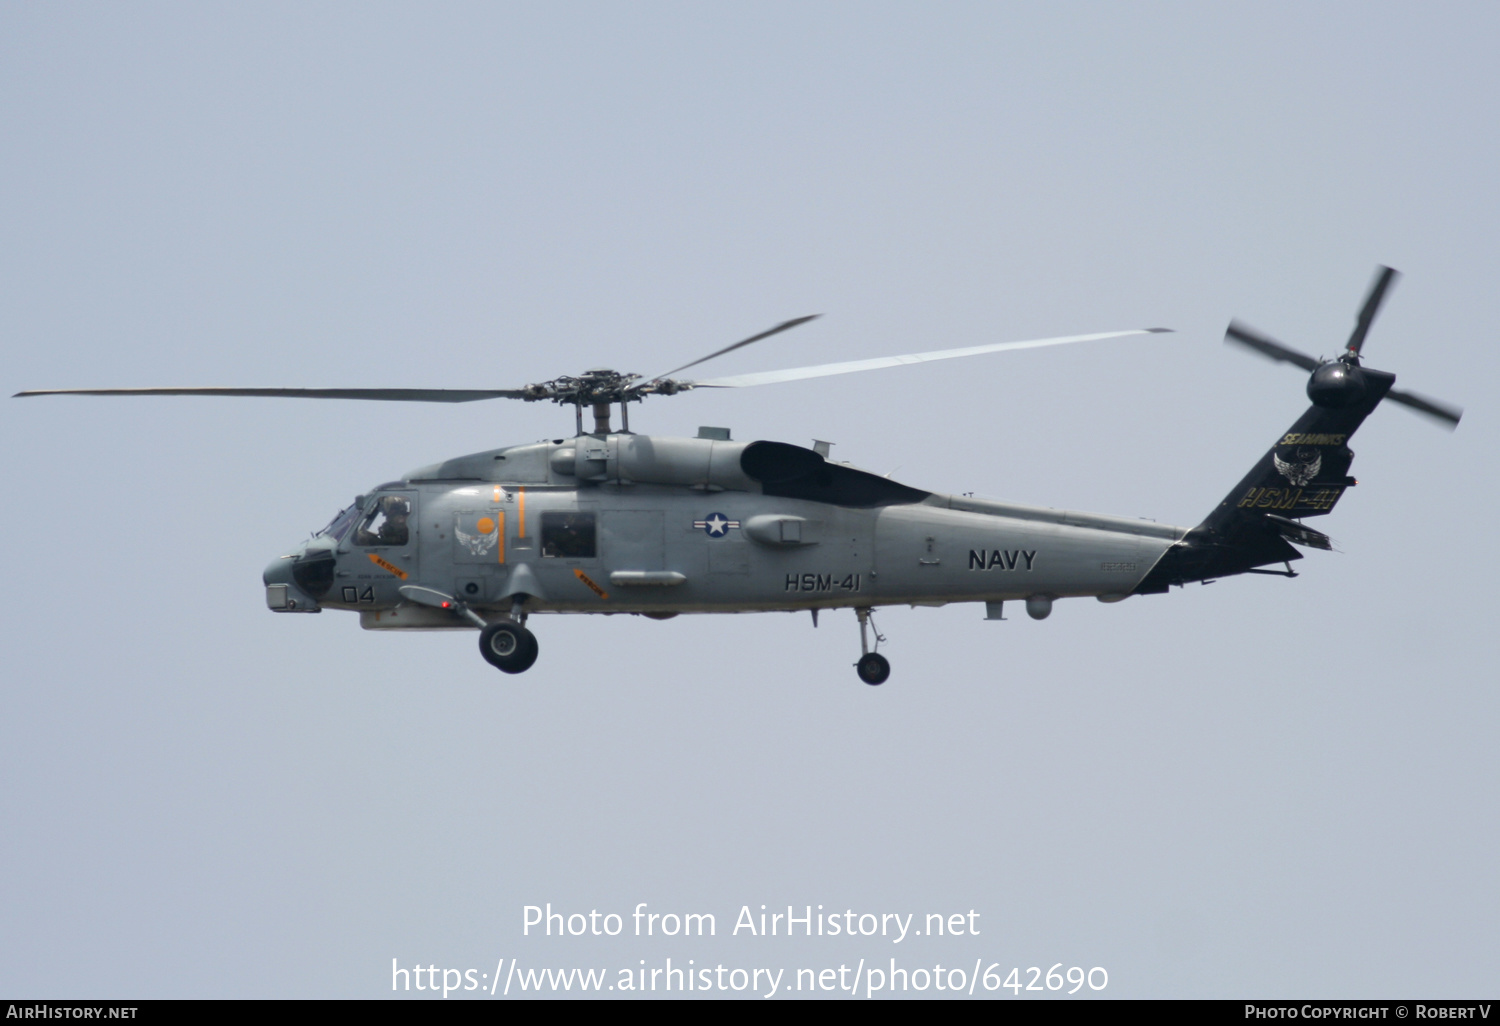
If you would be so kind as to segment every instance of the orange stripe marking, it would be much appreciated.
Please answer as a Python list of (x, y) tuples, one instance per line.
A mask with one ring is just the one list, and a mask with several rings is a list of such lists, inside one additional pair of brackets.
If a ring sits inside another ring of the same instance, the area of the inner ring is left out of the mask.
[(608, 600), (608, 594), (595, 582), (590, 578), (580, 569), (575, 569), (573, 571), (579, 580), (592, 590), (601, 600)]
[(404, 580), (408, 578), (408, 573), (374, 553), (366, 553), (371, 562), (401, 579)]

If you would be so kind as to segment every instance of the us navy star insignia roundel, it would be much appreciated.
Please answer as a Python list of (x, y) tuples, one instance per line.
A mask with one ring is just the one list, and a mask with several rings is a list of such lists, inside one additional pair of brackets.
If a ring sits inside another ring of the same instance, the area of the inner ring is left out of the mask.
[(709, 537), (724, 537), (730, 529), (737, 529), (741, 526), (740, 521), (727, 518), (722, 513), (714, 512), (704, 519), (693, 521), (693, 527), (699, 529), (703, 529)]

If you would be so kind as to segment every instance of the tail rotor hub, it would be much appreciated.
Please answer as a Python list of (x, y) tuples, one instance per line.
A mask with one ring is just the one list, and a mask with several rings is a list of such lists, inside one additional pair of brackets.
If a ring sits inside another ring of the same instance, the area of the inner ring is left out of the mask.
[(1350, 359), (1342, 357), (1337, 360), (1322, 364), (1312, 374), (1307, 385), (1307, 393), (1312, 402), (1319, 406), (1341, 408), (1356, 404), (1365, 394), (1365, 377), (1358, 365), (1357, 356)]
[[(1380, 267), (1357, 316), (1355, 327), (1344, 349), (1334, 361), (1320, 360), (1283, 344), (1237, 321), (1231, 321), (1224, 341), (1238, 343), (1276, 361), (1289, 363), (1311, 372), (1306, 393), (1315, 405), (1327, 408), (1347, 408), (1367, 399), (1370, 387), (1369, 372), (1381, 379), (1391, 377), (1379, 371), (1367, 372), (1361, 369), (1361, 351), (1369, 331), (1389, 289), (1400, 274), (1389, 267)], [(1374, 402), (1388, 399), (1431, 417), (1450, 430), (1456, 427), (1462, 416), (1461, 408), (1408, 391), (1391, 388), (1387, 384), (1383, 393)]]

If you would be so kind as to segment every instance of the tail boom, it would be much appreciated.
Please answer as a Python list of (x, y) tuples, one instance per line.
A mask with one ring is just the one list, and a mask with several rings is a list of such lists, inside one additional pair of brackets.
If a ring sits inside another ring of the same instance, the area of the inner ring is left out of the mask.
[(1204, 521), (1168, 550), (1135, 589), (1136, 594), (1163, 593), (1172, 585), (1251, 572), (1268, 565), (1289, 563), (1303, 556), (1291, 543), (1326, 549), (1332, 547), (1327, 536), (1300, 523), (1303, 518), (1328, 514), (1347, 489), (1357, 483), (1347, 474), (1354, 455), (1347, 441), (1390, 390), (1396, 378), (1389, 373), (1360, 368), (1364, 388), (1358, 400), (1339, 406), (1315, 404), (1275, 443)]

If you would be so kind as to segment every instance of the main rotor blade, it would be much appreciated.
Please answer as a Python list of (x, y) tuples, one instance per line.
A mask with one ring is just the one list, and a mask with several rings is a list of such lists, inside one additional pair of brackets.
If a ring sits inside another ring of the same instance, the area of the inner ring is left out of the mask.
[(1356, 325), (1345, 348), (1357, 355), (1359, 354), (1373, 320), (1382, 304), (1384, 296), (1389, 287), (1399, 276), (1399, 272), (1389, 267), (1381, 266), (1370, 288), (1363, 306), (1358, 316)]
[(657, 380), (667, 378), (681, 371), (726, 354), (734, 350), (790, 329), (817, 318), (822, 315), (808, 315), (784, 322), (770, 329), (735, 343), (706, 356), (660, 375), (643, 381)]
[(1314, 370), (1321, 364), (1318, 360), (1264, 336), (1238, 321), (1231, 321), (1225, 336), (1226, 341), (1235, 341), (1257, 351), (1273, 360), (1289, 362), (1306, 370)]
[(1453, 406), (1406, 391), (1391, 389), (1386, 394), (1385, 398), (1407, 406), (1435, 418), (1445, 425), (1450, 431), (1455, 429), (1459, 422), (1463, 412), (1462, 408)]
[(747, 387), (856, 372), (1019, 349), (1033, 348), (1151, 333), (1166, 333), (1172, 330), (1165, 327), (991, 344), (963, 348), (886, 357), (747, 374), (683, 383), (691, 387)]
[(392, 388), (249, 388), (201, 387), (197, 388), (147, 388), (34, 390), (16, 393), (13, 397), (28, 397), (50, 395), (97, 395), (152, 396), (168, 395), (258, 397), (277, 397), (457, 403), (496, 398), (526, 398), (525, 390), (471, 390)]

